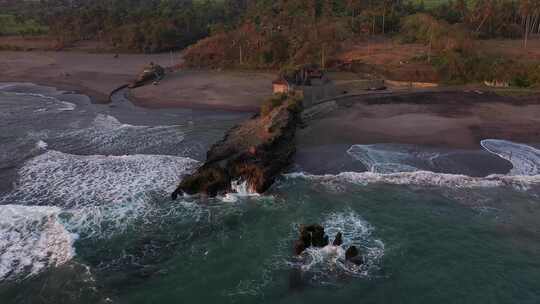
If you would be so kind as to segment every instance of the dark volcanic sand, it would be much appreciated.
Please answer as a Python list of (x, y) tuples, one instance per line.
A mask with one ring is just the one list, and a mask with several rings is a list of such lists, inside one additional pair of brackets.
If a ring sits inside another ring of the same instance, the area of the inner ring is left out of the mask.
[(340, 107), (332, 112), (307, 123), (307, 127), (299, 131), (298, 140), (299, 147), (307, 147), (324, 145), (349, 144), (399, 143), (465, 149), (477, 149), (482, 139), (503, 139), (526, 143), (540, 143), (540, 97), (528, 97), (524, 98), (504, 97), (489, 93), (480, 94), (472, 92), (453, 92), (435, 92), (377, 96), (353, 97), (339, 101)]
[(389, 143), (415, 145), (443, 149), (464, 151), (454, 154), (453, 159), (460, 164), (469, 163), (474, 170), (467, 172), (457, 172), (450, 168), (445, 168), (442, 172), (481, 176), (507, 173), (512, 167), (510, 163), (482, 150), (479, 142), (484, 139), (501, 139), (532, 144), (540, 142), (540, 99), (536, 97), (517, 98), (500, 96), (490, 93), (454, 91), (450, 92), (432, 92), (350, 97), (339, 101), (339, 107), (332, 112), (307, 122), (305, 127), (297, 132), (297, 145), (296, 166), (293, 170), (304, 170), (314, 174), (335, 173), (346, 171), (362, 171), (366, 169), (345, 152), (353, 145), (364, 145)]

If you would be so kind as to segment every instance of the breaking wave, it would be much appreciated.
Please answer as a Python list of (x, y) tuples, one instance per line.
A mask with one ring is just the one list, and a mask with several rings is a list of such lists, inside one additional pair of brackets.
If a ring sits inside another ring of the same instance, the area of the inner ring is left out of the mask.
[(16, 280), (35, 275), (47, 267), (59, 266), (71, 260), (75, 254), (73, 244), (77, 236), (68, 232), (60, 222), (58, 217), (61, 211), (59, 207), (39, 206), (0, 205), (0, 282), (4, 280)]
[(492, 187), (511, 186), (519, 190), (527, 190), (531, 186), (540, 185), (540, 176), (523, 176), (491, 175), (483, 178), (452, 174), (437, 173), (426, 171), (416, 171), (414, 172), (408, 172), (384, 174), (369, 172), (345, 172), (335, 175), (313, 175), (301, 173), (293, 173), (285, 175), (288, 178), (301, 178), (328, 184), (346, 182), (363, 185), (378, 184), (406, 185), (439, 187), (458, 188), (485, 188)]
[(122, 231), (132, 220), (141, 218), (155, 210), (154, 201), (168, 198), (179, 180), (198, 165), (198, 162), (188, 158), (156, 155), (106, 156), (83, 156), (68, 154), (56, 151), (48, 151), (28, 161), (19, 171), (19, 178), (14, 190), (0, 199), (0, 203), (18, 202), (27, 205), (54, 205), (62, 208), (65, 215), (68, 228), (72, 231), (86, 235), (103, 235), (102, 227), (104, 222), (113, 222), (113, 231)]
[(58, 106), (54, 110), (61, 111), (71, 111), (75, 110), (76, 106), (74, 103), (69, 102), (61, 100), (52, 96), (44, 95), (46, 94), (34, 93), (23, 93), (15, 92), (17, 93), (13, 93), (17, 96), (25, 96), (36, 97), (43, 101), (47, 101), (53, 103)]
[(422, 152), (412, 146), (394, 145), (355, 145), (350, 148), (347, 153), (363, 163), (371, 171), (365, 172), (344, 172), (334, 175), (314, 175), (303, 173), (294, 173), (286, 174), (286, 178), (301, 178), (316, 181), (324, 184), (338, 186), (343, 182), (362, 185), (377, 184), (410, 185), (432, 187), (463, 188), (485, 188), (507, 186), (520, 190), (527, 190), (532, 186), (540, 186), (540, 150), (527, 145), (501, 140), (485, 140), (480, 143), (488, 151), (513, 163), (513, 170), (508, 174), (492, 174), (485, 177), (474, 177), (462, 174), (437, 173), (423, 168), (434, 168), (436, 159), (440, 158), (443, 154), (431, 151)]
[(260, 194), (255, 191), (251, 189), (246, 181), (242, 181), (238, 180), (236, 181), (232, 181), (231, 184), (232, 193), (228, 193), (224, 196), (219, 198), (223, 201), (226, 202), (235, 202), (239, 200), (240, 198), (253, 197), (260, 197)]
[(481, 146), (486, 150), (512, 163), (513, 167), (509, 175), (524, 175), (531, 176), (540, 174), (540, 150), (527, 145), (504, 140), (489, 139), (481, 141)]
[(92, 154), (110, 154), (115, 155), (145, 153), (143, 154), (166, 154), (177, 155), (179, 149), (179, 145), (183, 140), (185, 135), (180, 126), (136, 126), (122, 123), (112, 116), (103, 114), (98, 114), (90, 126), (85, 128), (65, 131), (57, 135), (51, 136), (49, 143), (52, 149), (63, 151), (77, 151), (77, 153)]

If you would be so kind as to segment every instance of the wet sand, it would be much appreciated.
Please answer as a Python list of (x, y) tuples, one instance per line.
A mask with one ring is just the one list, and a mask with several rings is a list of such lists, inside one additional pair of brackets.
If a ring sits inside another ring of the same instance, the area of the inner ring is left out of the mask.
[(359, 96), (340, 100), (338, 109), (321, 117), (308, 122), (306, 127), (298, 132), (298, 147), (312, 147), (326, 145), (345, 144), (400, 143), (466, 149), (479, 149), (481, 139), (503, 139), (526, 143), (540, 143), (540, 96), (526, 97), (504, 97), (489, 93), (478, 94), (474, 92), (454, 91), (450, 92), (430, 92), (397, 94), (385, 96)]
[(179, 71), (168, 75), (157, 85), (147, 85), (130, 91), (130, 98), (135, 104), (146, 107), (155, 108), (187, 107), (192, 108), (255, 112), (259, 110), (261, 102), (266, 98), (272, 95), (272, 81), (276, 76), (271, 73), (232, 71)]

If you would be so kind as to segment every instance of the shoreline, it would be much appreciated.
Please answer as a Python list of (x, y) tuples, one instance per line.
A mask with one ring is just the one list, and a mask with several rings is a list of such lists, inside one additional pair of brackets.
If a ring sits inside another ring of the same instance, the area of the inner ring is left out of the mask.
[[(45, 86), (51, 86), (62, 90), (78, 92), (89, 96), (94, 103), (101, 104), (108, 103), (112, 92), (137, 78), (138, 74), (151, 62), (166, 67), (183, 62), (181, 58), (173, 58), (168, 54), (121, 54), (117, 57), (113, 54), (101, 53), (36, 51), (32, 52), (0, 51), (2, 58), (0, 65), (0, 82), (25, 82)], [(223, 110), (237, 112), (257, 112), (263, 100), (272, 95), (271, 82), (275, 75), (267, 72), (212, 71), (208, 70), (181, 70), (171, 72), (157, 85), (148, 85), (128, 91), (130, 98), (134, 105), (152, 109), (183, 108), (214, 110)]]
[(334, 110), (307, 122), (307, 126), (299, 131), (297, 146), (306, 149), (335, 145), (376, 144), (393, 143), (475, 150), (480, 148), (480, 141), (484, 139), (503, 139), (525, 143), (540, 143), (540, 99), (538, 95), (527, 97), (512, 97), (500, 96), (494, 93), (484, 93), (457, 91), (436, 91), (416, 93), (398, 93), (390, 95), (370, 96), (355, 96), (338, 102)]

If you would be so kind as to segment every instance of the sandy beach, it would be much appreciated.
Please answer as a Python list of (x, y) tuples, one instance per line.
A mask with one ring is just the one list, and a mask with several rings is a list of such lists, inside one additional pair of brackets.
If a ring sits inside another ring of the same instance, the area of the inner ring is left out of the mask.
[(441, 92), (407, 93), (388, 95), (351, 97), (340, 101), (337, 110), (308, 122), (307, 127), (301, 130), (298, 137), (300, 147), (308, 147), (337, 144), (400, 143), (470, 149), (478, 149), (481, 139), (496, 138), (528, 143), (540, 142), (540, 96), (520, 97), (505, 97), (487, 92), (444, 91)]
[[(165, 67), (182, 63), (180, 55), (162, 54), (120, 54), (118, 58), (111, 54), (98, 54), (72, 51), (66, 52), (40, 51), (25, 52), (3, 51), (0, 55), (0, 82), (28, 82), (56, 87), (60, 89), (79, 91), (92, 97), (95, 102), (104, 103), (108, 101), (110, 93), (115, 89), (134, 80), (147, 64), (153, 62)], [(255, 111), (262, 100), (271, 94), (271, 82), (275, 75), (271, 73), (245, 72), (191, 71), (176, 71), (171, 73), (156, 86), (151, 85), (135, 89), (130, 92), (131, 99), (139, 106), (154, 108), (183, 107), (230, 110), (237, 111)]]
[[(479, 141), (486, 138), (502, 138), (519, 142), (540, 142), (540, 100), (539, 96), (519, 97), (501, 96), (493, 93), (455, 88), (450, 91), (426, 92), (406, 92), (378, 95), (369, 94), (341, 99), (336, 109), (306, 123), (306, 128), (299, 131), (298, 142), (299, 149), (336, 145), (383, 143), (389, 142), (473, 149), (479, 148)], [(166, 67), (173, 63), (181, 63), (181, 58), (171, 59), (170, 54), (145, 55), (141, 54), (121, 54), (117, 59), (111, 54), (92, 54), (81, 52), (0, 52), (0, 82), (26, 82), (54, 86), (61, 89), (80, 91), (92, 97), (95, 102), (107, 102), (111, 91), (133, 80), (148, 62), (154, 62)], [(149, 108), (185, 108), (250, 112), (256, 112), (264, 99), (272, 94), (271, 80), (276, 76), (272, 73), (245, 71), (197, 71), (181, 70), (170, 73), (157, 85), (148, 85), (129, 91), (129, 98), (136, 105)]]

